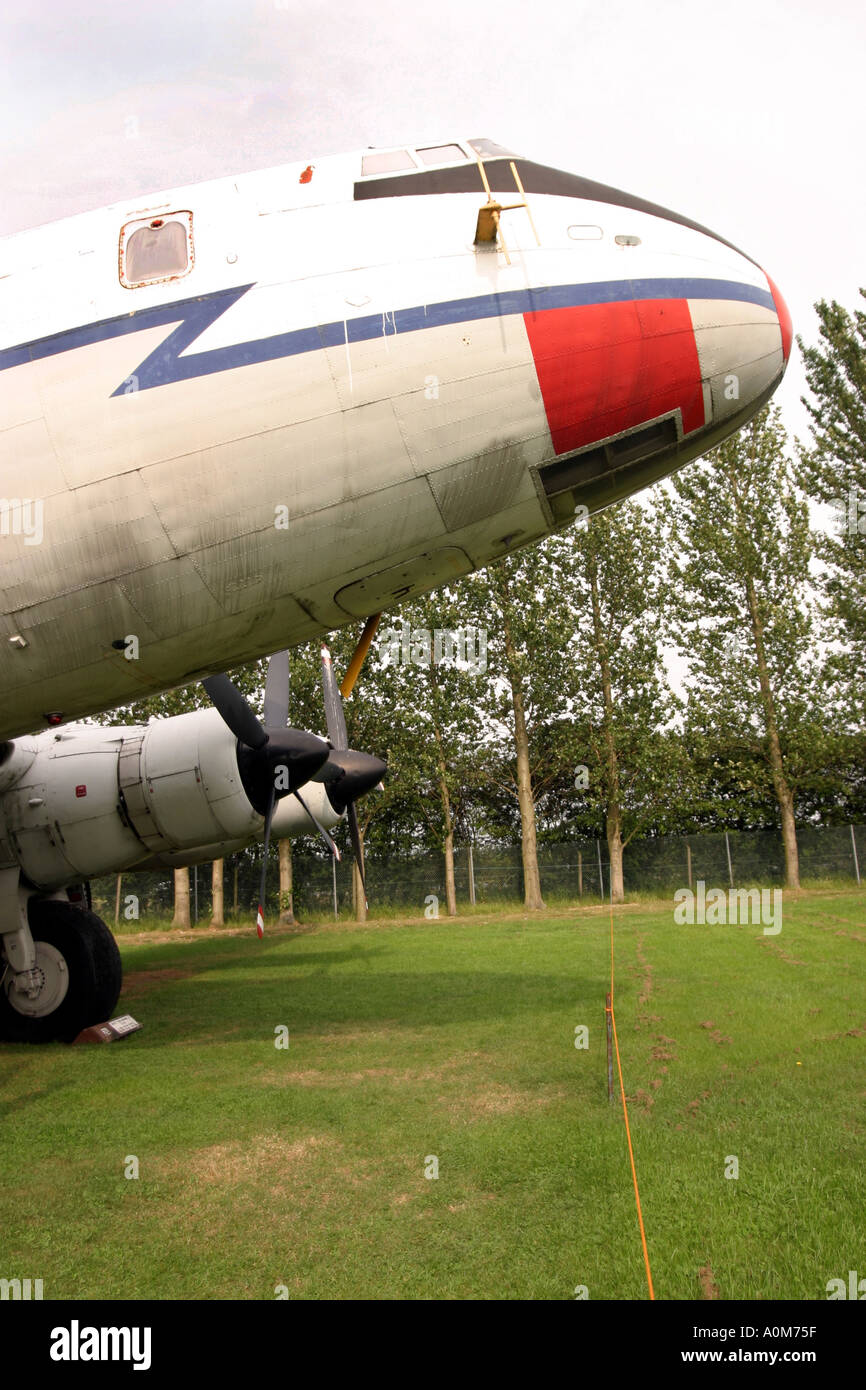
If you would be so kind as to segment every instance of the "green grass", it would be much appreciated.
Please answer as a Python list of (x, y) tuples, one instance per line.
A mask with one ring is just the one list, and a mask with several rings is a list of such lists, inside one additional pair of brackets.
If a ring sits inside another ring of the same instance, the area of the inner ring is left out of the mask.
[[(118, 1046), (0, 1049), (0, 1276), (43, 1278), (46, 1298), (272, 1299), (279, 1284), (294, 1298), (570, 1298), (585, 1284), (592, 1299), (644, 1298), (646, 1289), (621, 1108), (608, 1102), (603, 1011), (609, 968), (609, 914), (599, 907), (433, 921), (419, 919), (267, 933), (154, 934), (120, 938), (128, 980), (120, 1006), (143, 1022), (143, 1031)], [(759, 927), (676, 927), (670, 902), (629, 906), (616, 913), (616, 1017), (656, 1295), (664, 1300), (701, 1298), (701, 1269), (723, 1299), (824, 1298), (828, 1279), (866, 1270), (864, 1141), (866, 1085), (866, 894), (828, 889), (785, 898), (783, 932), (766, 938)], [(589, 1049), (573, 1047), (577, 1024), (589, 1025)], [(290, 1029), (289, 1050), (273, 1046), (277, 1026)], [(128, 1155), (139, 1159), (139, 1180), (123, 1177)], [(739, 1179), (723, 1177), (728, 1154), (739, 1159)], [(428, 1155), (438, 1157), (439, 1179), (424, 1178)]]

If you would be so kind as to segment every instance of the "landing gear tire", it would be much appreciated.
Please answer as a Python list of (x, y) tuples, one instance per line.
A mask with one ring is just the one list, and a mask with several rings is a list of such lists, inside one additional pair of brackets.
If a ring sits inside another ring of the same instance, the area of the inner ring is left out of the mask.
[(0, 1039), (18, 1043), (71, 1042), (86, 1027), (110, 1019), (120, 993), (122, 974), (120, 955), (112, 933), (98, 916), (64, 901), (32, 898), (28, 908), (29, 923), (35, 946), (38, 990), (34, 997), (18, 992), (8, 969), (0, 987)]

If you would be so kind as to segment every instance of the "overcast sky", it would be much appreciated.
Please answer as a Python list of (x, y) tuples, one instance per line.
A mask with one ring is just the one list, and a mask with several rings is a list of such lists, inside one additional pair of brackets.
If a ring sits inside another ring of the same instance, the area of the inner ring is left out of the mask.
[[(0, 89), (0, 158), (3, 194), (0, 235), (149, 191), (366, 146), (484, 134), (532, 158), (596, 178), (681, 211), (738, 244), (767, 268), (789, 302), (796, 330), (809, 342), (816, 337), (815, 299), (834, 297), (851, 309), (865, 283), (863, 110), (866, 8), (860, 0), (723, 0), (708, 6), (692, 0), (504, 0), (470, 7), (465, 0), (371, 0), (367, 4), (335, 0), (152, 0), (145, 6), (118, 5), (115, 0), (6, 0), (4, 23), (5, 73)], [(805, 435), (802, 372), (795, 364), (778, 394), (788, 426)]]

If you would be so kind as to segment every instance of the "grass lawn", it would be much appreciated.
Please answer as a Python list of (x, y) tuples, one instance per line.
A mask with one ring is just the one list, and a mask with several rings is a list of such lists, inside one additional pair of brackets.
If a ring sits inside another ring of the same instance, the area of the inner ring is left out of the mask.
[[(608, 910), (563, 908), (536, 915), (480, 913), (454, 922), (403, 919), (289, 932), (148, 933), (120, 938), (127, 980), (118, 1010), (133, 1012), (144, 1031), (113, 1047), (0, 1048), (0, 1276), (43, 1278), (45, 1298), (272, 1299), (281, 1284), (292, 1298), (571, 1298), (580, 1284), (592, 1299), (644, 1299), (646, 1287), (621, 1109), (607, 1100), (604, 1006), (609, 964)], [(828, 1279), (866, 1272), (866, 892), (825, 890), (785, 897), (783, 931), (768, 937), (757, 927), (676, 926), (671, 903), (640, 903), (616, 911), (616, 1015), (656, 1297), (663, 1299), (824, 1299)], [(589, 1049), (575, 1049), (575, 1026), (589, 1025)], [(138, 1158), (138, 1180), (123, 1176), (130, 1155)], [(739, 1162), (739, 1178), (724, 1177), (729, 1155)], [(274, 1046), (281, 1025), (289, 1030), (289, 1048)]]

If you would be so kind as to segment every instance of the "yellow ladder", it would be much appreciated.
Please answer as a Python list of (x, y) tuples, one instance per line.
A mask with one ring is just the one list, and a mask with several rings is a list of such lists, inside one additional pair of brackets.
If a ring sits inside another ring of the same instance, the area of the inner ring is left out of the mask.
[(524, 189), (514, 161), (508, 161), (517, 189), (521, 196), (520, 201), (505, 206), (493, 198), (483, 163), (479, 156), (477, 162), (488, 200), (480, 209), (478, 214), (475, 237), (475, 245), (481, 245), (497, 243), (499, 248), (504, 254), (507, 264), (512, 264), (500, 223), (500, 216), (503, 211), (524, 208), (528, 216), (531, 228), (537, 244), (541, 244)]

